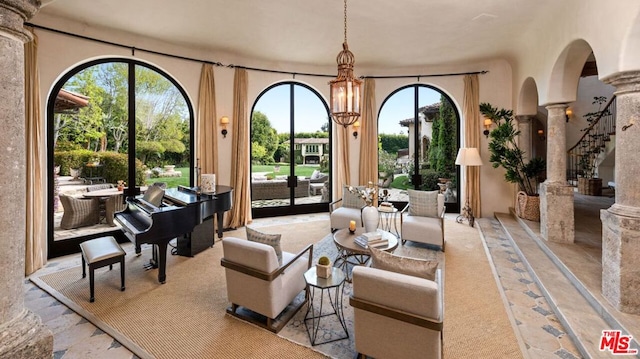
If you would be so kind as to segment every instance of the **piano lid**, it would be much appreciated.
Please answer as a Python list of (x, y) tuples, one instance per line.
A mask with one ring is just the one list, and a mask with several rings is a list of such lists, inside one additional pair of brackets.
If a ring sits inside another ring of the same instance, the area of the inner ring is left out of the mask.
[(165, 197), (174, 202), (178, 203), (182, 205), (187, 205), (196, 204), (203, 201), (207, 201), (216, 198), (216, 196), (229, 192), (233, 189), (228, 186), (216, 186), (216, 193), (198, 193), (197, 188), (193, 187), (178, 186), (177, 188), (169, 188), (165, 190)]

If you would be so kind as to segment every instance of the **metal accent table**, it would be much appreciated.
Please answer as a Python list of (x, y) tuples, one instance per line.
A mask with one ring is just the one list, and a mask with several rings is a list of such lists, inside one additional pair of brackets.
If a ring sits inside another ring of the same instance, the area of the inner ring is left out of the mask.
[(389, 232), (393, 234), (398, 238), (400, 237), (400, 233), (397, 227), (397, 215), (399, 211), (396, 207), (386, 207), (390, 209), (382, 210), (381, 211), (381, 207), (377, 207), (379, 215), (379, 220), (378, 227), (383, 230)]
[[(317, 276), (316, 267), (314, 266), (307, 270), (304, 274), (308, 307), (305, 314), (304, 323), (312, 346), (328, 343), (349, 338), (349, 334), (345, 322), (342, 303), (343, 301), (344, 284), (346, 277), (344, 273), (341, 269), (333, 267), (331, 276), (328, 278), (322, 278)], [(318, 334), (321, 319), (330, 316), (336, 316), (341, 326), (344, 331), (345, 335), (318, 343)], [(323, 307), (325, 295), (325, 290), (331, 306), (332, 311), (323, 312)], [(316, 312), (315, 297), (316, 289), (319, 289), (319, 307)], [(332, 288), (334, 293), (332, 298)], [(307, 323), (311, 321), (311, 326)]]
[[(351, 283), (351, 279), (349, 275), (349, 265), (364, 265), (370, 259), (370, 252), (368, 248), (365, 248), (355, 243), (354, 239), (358, 236), (364, 233), (364, 227), (357, 227), (355, 232), (353, 234), (349, 232), (348, 228), (340, 229), (333, 233), (333, 239), (338, 251), (338, 256), (334, 262), (334, 266), (342, 269), (346, 274), (346, 280)], [(381, 233), (383, 238), (388, 240), (388, 245), (385, 247), (378, 247), (378, 249), (389, 252), (393, 252), (398, 246), (398, 237), (391, 233), (380, 229), (376, 230)]]

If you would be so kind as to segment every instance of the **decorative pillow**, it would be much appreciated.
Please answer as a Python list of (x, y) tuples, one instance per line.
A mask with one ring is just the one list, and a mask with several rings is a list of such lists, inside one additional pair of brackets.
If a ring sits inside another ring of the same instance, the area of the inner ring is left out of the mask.
[[(351, 193), (349, 190), (349, 186), (345, 185), (343, 189), (342, 206), (349, 208), (362, 208), (366, 204), (364, 200), (356, 193)], [(364, 189), (363, 185), (358, 187), (353, 187), (356, 189)]]
[(248, 240), (251, 241), (266, 244), (272, 246), (274, 249), (280, 265), (282, 265), (282, 250), (280, 244), (281, 234), (271, 234), (263, 233), (249, 227), (246, 227), (246, 235)]
[(435, 280), (435, 274), (438, 267), (438, 262), (434, 261), (412, 258), (397, 256), (382, 250), (374, 248), (370, 248), (371, 256), (371, 267), (374, 268), (427, 279), (433, 281)]
[(438, 206), (437, 202), (439, 191), (420, 191), (416, 190), (408, 189), (409, 199), (409, 215), (417, 216), (432, 217), (438, 217)]
[(310, 178), (311, 179), (318, 179), (320, 176), (320, 171), (318, 170), (314, 170)]

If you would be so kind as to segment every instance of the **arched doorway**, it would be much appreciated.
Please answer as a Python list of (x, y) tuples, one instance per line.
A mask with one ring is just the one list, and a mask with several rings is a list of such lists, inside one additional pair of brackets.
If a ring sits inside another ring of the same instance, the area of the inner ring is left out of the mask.
[(298, 82), (284, 82), (270, 86), (259, 95), (252, 109), (251, 120), (251, 187), (253, 216), (257, 218), (270, 216), (327, 211), (331, 196), (331, 130), (328, 107), (319, 94), (309, 86)]

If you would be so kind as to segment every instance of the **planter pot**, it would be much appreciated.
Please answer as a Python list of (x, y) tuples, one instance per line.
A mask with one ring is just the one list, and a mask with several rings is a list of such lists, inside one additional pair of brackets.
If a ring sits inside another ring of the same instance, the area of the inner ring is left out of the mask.
[(539, 222), (540, 220), (540, 199), (538, 195), (532, 196), (527, 195), (525, 192), (521, 191), (517, 193), (517, 199), (515, 211), (517, 216), (527, 220)]
[(81, 169), (71, 168), (70, 170), (70, 174), (73, 178), (74, 180), (79, 178), (81, 171)]
[(378, 211), (375, 207), (371, 206), (365, 206), (362, 210), (362, 218), (364, 226), (365, 232), (375, 232), (377, 228), (378, 224)]
[(318, 277), (324, 278), (328, 278), (331, 276), (332, 270), (332, 266), (330, 265), (326, 265), (316, 264), (316, 273)]

